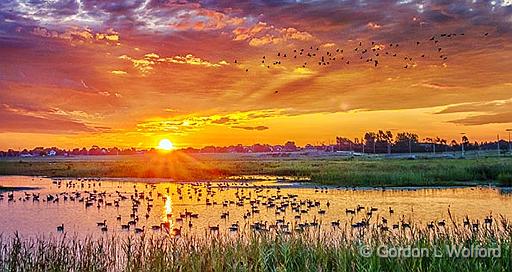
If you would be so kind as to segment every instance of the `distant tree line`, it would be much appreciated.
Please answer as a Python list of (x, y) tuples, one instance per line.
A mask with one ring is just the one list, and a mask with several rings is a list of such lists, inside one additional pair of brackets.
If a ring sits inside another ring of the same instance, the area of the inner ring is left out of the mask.
[(88, 149), (84, 147), (82, 148), (76, 148), (67, 150), (54, 147), (37, 147), (33, 149), (29, 150), (28, 149), (18, 150), (9, 149), (6, 151), (0, 151), (0, 157), (32, 157), (55, 156), (76, 156), (85, 155), (83, 156), (92, 155), (132, 155), (137, 154), (143, 152), (147, 152), (147, 150), (141, 151), (134, 148), (127, 148), (123, 149), (115, 147), (111, 148), (102, 148), (95, 145)]
[(365, 153), (373, 153), (377, 154), (388, 153), (409, 153), (430, 152), (434, 153), (447, 152), (481, 150), (496, 150), (500, 149), (500, 152), (505, 152), (510, 149), (509, 142), (504, 140), (490, 142), (486, 141), (482, 142), (471, 142), (466, 135), (462, 135), (460, 142), (454, 139), (449, 140), (438, 137), (428, 137), (421, 139), (417, 134), (408, 132), (399, 132), (394, 136), (391, 131), (386, 131), (380, 130), (377, 132), (366, 132), (362, 138), (356, 138), (352, 140), (345, 137), (336, 137), (336, 151), (351, 151)]
[[(421, 139), (417, 134), (408, 132), (399, 132), (394, 136), (391, 131), (380, 130), (377, 132), (366, 132), (362, 138), (351, 139), (344, 137), (336, 137), (336, 144), (307, 144), (303, 146), (297, 146), (292, 140), (280, 145), (261, 144), (245, 145), (240, 144), (228, 146), (206, 146), (202, 148), (196, 148), (188, 147), (178, 151), (189, 153), (273, 153), (304, 152), (327, 152), (346, 151), (370, 154), (413, 153), (429, 152), (434, 153), (467, 151), (480, 150), (499, 150), (502, 154), (510, 150), (510, 146), (508, 141), (503, 140), (491, 142), (471, 142), (466, 135), (463, 135), (459, 141), (453, 139), (449, 140), (438, 137), (428, 137)], [(90, 148), (61, 149), (56, 147), (37, 147), (33, 149), (14, 150), (0, 151), (0, 157), (30, 157), (53, 156), (89, 156), (112, 155), (129, 155), (153, 153), (157, 152), (155, 148), (147, 149), (123, 148), (112, 147), (108, 148), (100, 147), (95, 145)]]

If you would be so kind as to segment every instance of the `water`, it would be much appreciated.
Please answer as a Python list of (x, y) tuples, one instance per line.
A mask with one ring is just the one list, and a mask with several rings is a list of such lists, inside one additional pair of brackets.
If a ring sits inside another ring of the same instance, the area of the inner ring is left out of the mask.
[[(341, 224), (352, 224), (365, 217), (370, 207), (378, 208), (372, 215), (372, 220), (378, 221), (384, 216), (390, 223), (397, 223), (402, 220), (423, 226), (432, 221), (449, 220), (448, 208), (457, 222), (467, 215), (472, 221), (481, 221), (491, 214), (498, 219), (500, 214), (512, 219), (512, 195), (504, 193), (495, 188), (456, 188), (402, 189), (388, 190), (374, 189), (356, 190), (352, 189), (318, 188), (271, 177), (258, 177), (257, 181), (249, 182), (234, 181), (227, 183), (193, 183), (180, 184), (166, 180), (128, 179), (109, 179), (81, 181), (74, 179), (54, 180), (47, 178), (16, 176), (2, 176), (0, 180), (0, 185), (16, 187), (31, 187), (31, 189), (14, 191), (11, 202), (7, 192), (0, 193), (4, 196), (0, 201), (0, 233), (11, 235), (16, 232), (26, 236), (57, 233), (57, 226), (63, 224), (66, 232), (81, 235), (102, 235), (116, 233), (133, 233), (135, 226), (131, 226), (129, 230), (123, 230), (121, 226), (132, 220), (133, 206), (132, 196), (140, 202), (137, 211), (138, 221), (135, 227), (144, 228), (144, 232), (153, 232), (152, 227), (168, 221), (170, 232), (181, 227), (182, 233), (203, 234), (212, 226), (219, 226), (220, 232), (230, 233), (229, 227), (238, 222), (239, 229), (247, 231), (254, 222), (267, 222), (267, 227), (282, 219), (290, 224), (290, 229), (297, 224), (307, 222), (319, 222), (322, 228), (331, 228), (331, 222), (339, 220)], [(358, 205), (368, 208), (354, 216), (346, 213), (346, 209), (355, 209)], [(197, 214), (197, 218), (186, 217), (180, 222), (178, 218), (186, 211)], [(275, 212), (280, 203), (290, 203), (284, 212)], [(108, 230), (104, 232), (96, 224), (105, 220)], [(304, 202), (297, 213), (292, 210), (292, 204)], [(221, 215), (228, 212), (230, 216), (222, 220)], [(59, 201), (47, 200), (49, 194)], [(39, 195), (39, 201), (34, 201), (33, 195)], [(95, 195), (97, 200), (90, 200), (90, 195)], [(85, 208), (88, 199), (92, 206)], [(310, 207), (306, 204), (308, 200), (312, 201)], [(268, 201), (273, 195), (276, 200)], [(389, 214), (390, 206), (394, 212)], [(206, 204), (207, 198), (211, 205)]]

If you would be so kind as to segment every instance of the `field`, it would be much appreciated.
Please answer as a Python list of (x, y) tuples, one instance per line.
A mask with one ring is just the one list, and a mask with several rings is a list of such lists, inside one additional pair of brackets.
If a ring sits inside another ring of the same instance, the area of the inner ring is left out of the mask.
[(463, 159), (429, 158), (413, 160), (399, 159), (387, 159), (383, 157), (352, 158), (337, 156), (303, 156), (275, 157), (259, 155), (219, 154), (202, 154), (190, 155), (177, 153), (165, 156), (154, 155), (126, 156), (101, 156), (95, 157), (7, 159), (0, 160), (0, 175), (26, 175), (56, 177), (121, 177), (166, 178), (185, 181), (221, 179), (231, 176), (246, 175), (272, 175), (308, 178), (316, 184), (342, 186), (429, 186), (467, 185), (490, 184), (508, 186), (512, 185), (512, 157), (475, 157)]

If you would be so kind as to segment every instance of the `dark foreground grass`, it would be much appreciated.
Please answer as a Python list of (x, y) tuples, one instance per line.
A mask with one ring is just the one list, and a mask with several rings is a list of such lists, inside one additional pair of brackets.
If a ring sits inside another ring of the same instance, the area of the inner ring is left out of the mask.
[[(0, 236), (0, 271), (192, 271), (367, 271), (512, 271), (512, 223), (503, 216), (489, 217), (484, 223), (474, 219), (467, 223), (453, 218), (449, 210), (450, 220), (442, 224), (426, 225), (422, 222), (404, 221), (395, 228), (379, 220), (372, 222), (369, 217), (364, 225), (354, 226), (349, 222), (330, 228), (310, 227), (300, 228), (283, 225), (259, 231), (243, 228), (237, 233), (213, 233), (205, 231), (205, 235), (174, 237), (165, 232), (139, 235), (119, 234), (80, 238), (64, 234), (34, 238), (24, 238), (16, 234), (9, 236)], [(411, 253), (414, 248), (422, 253)]]
[(208, 180), (228, 177), (234, 175), (279, 175), (310, 178), (314, 182), (327, 185), (348, 186), (432, 186), (485, 184), (490, 183), (507, 186), (512, 185), (512, 158), (433, 159), (406, 160), (390, 159), (351, 159), (335, 157), (315, 157), (279, 158), (236, 155), (223, 157), (219, 156), (175, 154), (167, 156), (141, 156), (114, 158), (90, 157), (83, 159), (39, 159), (17, 160), (0, 160), (0, 175), (31, 175), (55, 177), (111, 177), (170, 178), (177, 180)]
[[(156, 236), (116, 237), (93, 239), (84, 239), (61, 237), (30, 239), (23, 239), (18, 236), (0, 239), (0, 271), (198, 271), (390, 271), (512, 271), (512, 242), (509, 229), (508, 234), (455, 235), (431, 234), (424, 232), (410, 233), (408, 240), (404, 235), (390, 236), (373, 232), (374, 238), (349, 240), (345, 235), (338, 236), (311, 234), (292, 235), (286, 236), (279, 234), (252, 234), (246, 237), (241, 236), (230, 238), (216, 236), (202, 239), (186, 237), (174, 238), (163, 235)], [(499, 248), (500, 255), (492, 257), (463, 257), (449, 256), (447, 249), (455, 245), (467, 247), (478, 246), (485, 248)], [(382, 257), (375, 253), (378, 248), (383, 246), (398, 248), (423, 248), (431, 253), (418, 258), (405, 255), (401, 257)], [(368, 256), (363, 256), (360, 252), (361, 246), (366, 246), (374, 252)], [(434, 251), (442, 254), (434, 256)]]

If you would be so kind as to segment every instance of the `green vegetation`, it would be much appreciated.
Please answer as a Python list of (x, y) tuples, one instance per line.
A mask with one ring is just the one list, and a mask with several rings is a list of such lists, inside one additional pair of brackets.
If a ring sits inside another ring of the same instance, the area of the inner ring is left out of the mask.
[[(336, 235), (322, 235), (315, 232), (287, 235), (282, 234), (254, 233), (243, 236), (228, 237), (223, 235), (200, 238), (187, 237), (173, 238), (165, 235), (129, 237), (104, 237), (96, 239), (87, 238), (81, 239), (63, 236), (50, 238), (24, 239), (16, 235), (10, 238), (0, 238), (0, 270), (5, 271), (442, 271), (512, 271), (512, 238), (510, 226), (505, 231), (497, 233), (492, 230), (481, 231), (477, 233), (467, 230), (438, 230), (422, 231), (415, 229), (398, 231), (398, 234), (384, 233), (377, 229), (370, 229), (363, 231), (363, 236), (354, 235), (340, 230)], [(478, 246), (485, 248), (501, 248), (501, 256), (492, 258), (472, 257), (458, 257), (449, 256), (446, 246), (461, 245), (465, 247)], [(400, 258), (386, 257), (379, 256), (376, 252), (380, 245), (396, 248), (426, 248), (430, 253), (418, 258), (405, 256)], [(363, 244), (370, 247), (372, 253), (368, 258), (359, 252)], [(434, 251), (443, 253), (441, 257), (434, 257)]]
[(430, 186), (492, 184), (510, 186), (512, 179), (512, 158), (508, 157), (475, 158), (467, 159), (429, 159), (407, 160), (376, 158), (353, 159), (344, 157), (314, 157), (302, 156), (286, 158), (260, 157), (253, 155), (196, 155), (174, 154), (166, 157), (156, 156), (144, 156), (112, 157), (108, 159), (91, 157), (84, 158), (58, 159), (0, 160), (0, 175), (28, 175), (58, 177), (111, 177), (172, 178), (178, 180), (205, 180), (223, 178), (233, 175), (280, 175), (296, 177), (306, 177), (319, 184), (343, 186)]
[(501, 185), (506, 186), (512, 186), (512, 174), (511, 174), (507, 172), (505, 173), (501, 173), (498, 175), (498, 179)]
[(2, 186), (0, 185), (0, 192), (11, 191), (18, 189), (14, 187), (10, 187)]

